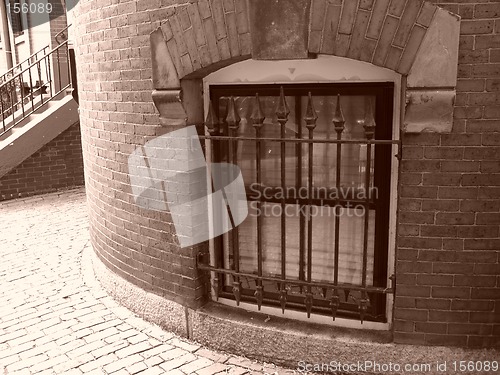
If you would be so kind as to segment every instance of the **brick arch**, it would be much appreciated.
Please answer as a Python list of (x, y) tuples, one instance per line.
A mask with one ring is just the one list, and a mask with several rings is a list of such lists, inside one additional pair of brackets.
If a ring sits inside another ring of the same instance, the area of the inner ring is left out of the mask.
[[(173, 105), (181, 93), (181, 81), (203, 78), (211, 72), (235, 62), (250, 58), (266, 60), (311, 59), (320, 54), (332, 55), (366, 62), (395, 71), (407, 78), (407, 101), (411, 107), (407, 110), (404, 127), (411, 131), (451, 131), (457, 72), (460, 17), (423, 0), (306, 0), (282, 1), (256, 0), (199, 0), (169, 8), (168, 16), (151, 35), (154, 92), (153, 97), (162, 118), (172, 115), (161, 112)], [(162, 90), (180, 90), (168, 94)], [(430, 95), (423, 96), (421, 91), (428, 91)], [(430, 96), (437, 100), (426, 100)], [(427, 114), (435, 117), (425, 118)]]
[(419, 0), (400, 1), (380, 0), (343, 1), (313, 0), (312, 5), (308, 46), (309, 52), (335, 55), (372, 63), (378, 66), (388, 68), (402, 74), (407, 74), (410, 69), (435, 13), (438, 8), (433, 4)]
[[(153, 59), (153, 78), (156, 88), (173, 88), (172, 85), (177, 83), (171, 68), (175, 68), (177, 78), (181, 79), (191, 74), (206, 75), (205, 71), (212, 71), (221, 66), (252, 57), (252, 49), (246, 0), (214, 1), (205, 0), (173, 7), (170, 15), (151, 36)], [(164, 81), (168, 74), (168, 82)]]

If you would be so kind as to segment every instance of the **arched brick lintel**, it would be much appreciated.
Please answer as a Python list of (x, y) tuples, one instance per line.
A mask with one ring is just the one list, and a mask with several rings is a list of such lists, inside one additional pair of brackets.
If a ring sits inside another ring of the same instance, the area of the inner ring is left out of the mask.
[[(327, 54), (362, 61), (393, 70), (407, 77), (407, 100), (413, 107), (408, 111), (404, 126), (415, 131), (450, 131), (457, 75), (460, 17), (423, 0), (394, 1), (386, 0), (299, 0), (292, 2), (274, 2), (266, 0), (200, 0), (170, 8), (169, 15), (151, 35), (153, 74), (153, 83), (156, 90), (181, 90), (181, 80), (200, 78), (223, 67), (248, 58), (272, 60), (315, 58), (316, 54)], [(439, 119), (446, 119), (444, 126), (435, 127), (435, 119), (421, 117), (437, 108), (427, 108), (428, 100), (420, 100), (422, 90), (426, 90), (432, 95), (438, 89)], [(167, 93), (155, 93), (156, 103)]]

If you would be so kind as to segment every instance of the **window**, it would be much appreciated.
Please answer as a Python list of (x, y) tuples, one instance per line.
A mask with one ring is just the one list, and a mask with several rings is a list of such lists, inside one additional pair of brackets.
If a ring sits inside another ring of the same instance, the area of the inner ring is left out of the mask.
[(14, 37), (17, 37), (22, 35), (24, 31), (25, 27), (24, 26), (24, 20), (22, 16), (21, 6), (22, 4), (21, 0), (13, 0), (10, 4), (10, 12), (12, 24), (12, 30)]
[[(390, 186), (392, 154), (392, 136), (394, 84), (390, 82), (378, 83), (332, 83), (272, 85), (262, 84), (234, 85), (210, 85), (210, 97), (218, 123), (212, 138), (213, 162), (234, 162), (241, 168), (247, 191), (249, 216), (238, 228), (215, 240), (215, 287), (218, 296), (244, 302), (301, 311), (307, 314), (324, 314), (385, 323), (387, 279)], [(261, 113), (255, 111), (258, 93)]]

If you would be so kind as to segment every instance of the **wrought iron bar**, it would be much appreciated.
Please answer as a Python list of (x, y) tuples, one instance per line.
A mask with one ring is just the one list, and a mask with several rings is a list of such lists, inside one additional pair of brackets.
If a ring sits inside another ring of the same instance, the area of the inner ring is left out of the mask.
[(71, 68), (70, 53), (69, 49), (69, 45), (70, 44), (66, 43), (66, 49), (65, 47), (66, 55), (67, 71), (68, 79), (68, 83), (69, 87), (72, 87), (73, 81), (72, 83)]
[[(305, 228), (305, 210), (303, 210), (304, 206), (301, 204), (299, 214), (299, 275), (298, 273), (299, 280), (305, 280), (305, 274), (304, 270), (305, 266), (305, 239), (306, 235)], [(303, 157), (302, 142), (298, 142), (295, 144), (296, 148), (297, 159), (296, 178), (296, 192), (300, 191), (302, 188), (302, 167)], [(302, 141), (302, 126), (301, 121), (302, 115), (301, 96), (295, 96), (295, 115), (297, 130), (296, 135), (296, 139)], [(299, 290), (302, 294), (302, 285)]]
[(4, 106), (3, 102), (4, 104), (3, 98), (0, 98), (0, 104), (2, 115), (2, 124), (3, 132), (5, 132), (6, 131), (5, 122), (4, 110)]
[(56, 50), (57, 59), (58, 77), (59, 89), (60, 91), (62, 86), (61, 77), (61, 71), (60, 62), (59, 49)]
[[(11, 103), (11, 109), (10, 107), (12, 117), (12, 121), (14, 124), (15, 120), (15, 110), (14, 95), (16, 95), (15, 90), (15, 80), (14, 80), (10, 82), (14, 83), (13, 84), (14, 89), (12, 90), (10, 90), (9, 98)], [(10, 86), (6, 86), (7, 88)]]
[[(335, 233), (334, 242), (334, 285), (338, 285), (339, 263), (339, 246), (340, 238), (339, 234), (340, 224), (340, 209), (337, 204), (335, 207), (334, 228)], [(334, 117), (332, 120), (337, 136), (337, 140), (340, 141), (344, 130), (345, 121), (341, 107), (340, 100), (340, 95), (337, 96), (337, 102)], [(336, 146), (336, 186), (337, 192), (340, 192), (341, 166), (342, 143), (338, 143)], [(333, 320), (335, 320), (338, 308), (340, 305), (340, 299), (337, 290), (335, 289), (330, 303), (331, 307)]]
[[(307, 227), (307, 280), (309, 284), (312, 280), (312, 224), (312, 202), (313, 180), (313, 150), (314, 144), (309, 142), (308, 147), (308, 198), (309, 202), (308, 206)], [(304, 119), (308, 132), (309, 140), (313, 140), (313, 132), (315, 128), (318, 117), (314, 109), (312, 95), (309, 91), (306, 113)], [(310, 317), (313, 303), (313, 296), (310, 284), (307, 289), (305, 300), (306, 308), (308, 317)]]
[(33, 81), (31, 69), (28, 70), (29, 74), (30, 90), (31, 106), (33, 110), (35, 106), (34, 103), (33, 85)]
[(25, 115), (24, 98), (24, 91), (23, 93), (24, 87), (24, 82), (22, 76), (21, 74), (19, 77), (19, 83), (21, 90), (21, 106), (23, 118)]
[[(366, 197), (367, 201), (365, 205), (364, 227), (363, 250), (362, 279), (362, 286), (366, 287), (367, 279), (368, 240), (369, 218), (370, 211), (368, 202), (371, 201), (370, 187), (371, 175), (371, 161), (372, 145), (367, 143), (366, 153), (365, 180)], [(375, 131), (375, 122), (370, 104), (367, 109), (367, 114), (362, 122), (366, 138), (370, 140), (374, 137)], [(359, 306), (361, 323), (363, 323), (364, 316), (367, 310), (369, 300), (366, 291), (363, 290)]]
[[(286, 145), (284, 141), (286, 134), (286, 125), (290, 111), (285, 98), (283, 86), (280, 86), (280, 96), (276, 110), (277, 120), (280, 125), (280, 136), (281, 140), (280, 147), (280, 169), (281, 187), (285, 192), (286, 186)], [(282, 280), (286, 280), (286, 227), (285, 204), (284, 196), (283, 195), (280, 202), (281, 212), (280, 222), (281, 226), (280, 230), (281, 236), (281, 276)], [(280, 284), (280, 300), (283, 314), (286, 306), (287, 294), (286, 285), (284, 282)]]
[(45, 66), (47, 74), (48, 81), (47, 83), (49, 87), (50, 93), (50, 97), (54, 96), (53, 95), (53, 90), (56, 88), (53, 88), (52, 75), (49, 62), (47, 58), (45, 60)]
[(43, 85), (42, 74), (41, 69), (40, 62), (39, 60), (37, 64), (38, 78), (37, 82), (35, 86), (37, 91), (39, 91), (41, 103), (42, 106), (44, 101), (43, 94)]
[[(205, 125), (208, 131), (211, 136), (215, 136), (219, 134), (219, 123), (215, 114), (211, 100), (209, 103), (209, 108), (205, 122)], [(213, 288), (216, 301), (219, 298), (220, 282), (219, 278), (220, 274), (215, 272), (213, 280)], [(220, 268), (220, 258), (217, 256), (214, 257), (215, 267)], [(212, 146), (214, 149), (218, 146), (214, 143), (219, 142), (214, 140), (212, 142)], [(224, 192), (224, 190), (221, 191)]]
[[(229, 145), (229, 161), (235, 165), (237, 165), (237, 135), (239, 124), (241, 119), (236, 108), (234, 97), (231, 97), (229, 101), (228, 111), (226, 121), (229, 127), (229, 135), (233, 138), (228, 139)], [(241, 283), (238, 275), (239, 271), (239, 249), (238, 228), (233, 225), (233, 228), (229, 233), (231, 239), (230, 243), (232, 243), (234, 268), (236, 272), (233, 283), (233, 293), (235, 297), (238, 307), (241, 299)], [(234, 176), (230, 176), (232, 181), (233, 177)]]
[[(361, 291), (365, 290), (370, 292), (384, 294), (393, 294), (393, 287), (386, 287), (388, 288), (381, 287), (367, 286), (364, 288), (361, 286), (339, 284), (335, 286), (330, 283), (310, 281), (311, 282), (294, 279), (287, 279), (287, 284), (295, 286), (323, 288), (334, 289), (348, 291)], [(281, 277), (265, 276), (260, 277), (254, 273), (237, 272), (231, 269), (217, 268), (199, 262), (197, 266), (199, 269), (207, 271), (217, 272), (229, 275), (236, 276), (243, 278), (247, 278), (255, 280), (260, 278), (262, 281), (266, 281), (278, 284), (282, 282)]]
[[(260, 100), (257, 92), (253, 110), (251, 117), (252, 123), (256, 133), (256, 138), (260, 138), (265, 116), (263, 115)], [(257, 215), (257, 254), (258, 276), (263, 277), (263, 260), (262, 227), (263, 229), (262, 215)], [(262, 146), (260, 140), (256, 140), (256, 176), (257, 184), (260, 190), (262, 185), (261, 166)], [(260, 311), (263, 300), (263, 292), (262, 279), (257, 279), (257, 284), (255, 294), (258, 308)], [(257, 209), (260, 213), (261, 207), (261, 198), (259, 194), (259, 199), (257, 202)]]

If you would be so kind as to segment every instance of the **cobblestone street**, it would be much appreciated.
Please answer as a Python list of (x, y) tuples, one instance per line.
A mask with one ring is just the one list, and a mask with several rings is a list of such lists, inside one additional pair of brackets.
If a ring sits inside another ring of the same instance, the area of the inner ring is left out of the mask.
[(0, 203), (1, 232), (0, 253), (0, 375), (11, 374), (165, 374), (262, 374), (267, 373), (290, 374), (294, 372), (239, 357), (215, 352), (175, 336), (137, 317), (128, 310), (118, 305), (97, 283), (93, 277), (85, 254), (90, 251), (85, 194), (83, 189), (69, 191)]

